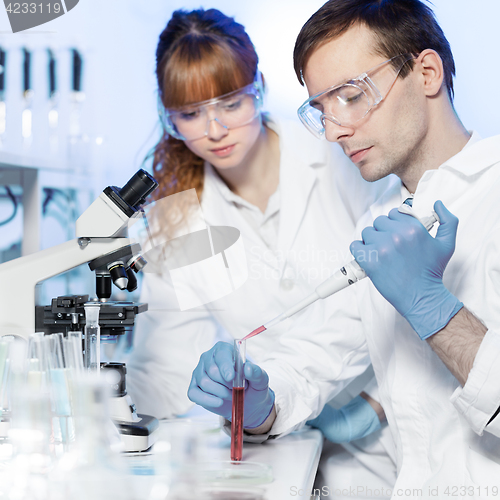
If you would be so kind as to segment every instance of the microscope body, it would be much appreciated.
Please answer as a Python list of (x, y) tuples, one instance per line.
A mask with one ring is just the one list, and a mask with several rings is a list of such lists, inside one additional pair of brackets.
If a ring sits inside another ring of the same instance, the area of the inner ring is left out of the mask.
[[(115, 208), (104, 202), (101, 195), (77, 221), (76, 226), (77, 238), (53, 247), (8, 262), (0, 265), (0, 309), (0, 336), (9, 335), (14, 335), (26, 338), (35, 331), (35, 318), (36, 288), (38, 283), (98, 258), (130, 245), (130, 241), (125, 235), (130, 222), (130, 218), (122, 217)], [(96, 201), (100, 207), (107, 206), (114, 212), (111, 218), (108, 209), (102, 219), (95, 216), (96, 208)]]
[[(147, 311), (147, 304), (135, 304), (131, 302), (109, 302), (112, 281), (119, 289), (133, 291), (138, 284), (134, 274), (139, 272), (146, 263), (140, 255), (140, 245), (128, 239), (128, 229), (141, 214), (141, 208), (146, 198), (159, 184), (143, 170), (139, 170), (123, 188), (107, 187), (76, 222), (76, 238), (70, 241), (0, 265), (0, 336), (11, 335), (27, 338), (36, 331), (51, 333), (83, 330), (85, 323), (84, 303), (88, 301), (88, 295), (61, 297), (52, 300), (52, 306), (36, 306), (36, 287), (45, 280), (86, 263), (96, 274), (96, 297), (92, 302), (99, 305), (103, 330), (112, 335), (132, 327), (136, 313)], [(111, 406), (113, 419), (122, 435), (126, 451), (143, 451), (151, 446), (151, 434), (158, 425), (158, 421), (152, 417), (137, 414), (135, 408), (124, 388), (126, 371), (123, 364), (123, 390), (112, 398)], [(106, 372), (112, 367), (107, 365)]]

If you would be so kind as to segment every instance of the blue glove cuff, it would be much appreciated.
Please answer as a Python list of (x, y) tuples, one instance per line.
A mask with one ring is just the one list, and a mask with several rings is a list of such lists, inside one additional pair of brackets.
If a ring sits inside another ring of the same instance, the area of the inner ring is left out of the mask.
[[(259, 423), (255, 425), (253, 418), (250, 425), (246, 425), (244, 422), (244, 429), (254, 429), (262, 425), (267, 419), (270, 415), (274, 406), (275, 400), (275, 395), (274, 391), (270, 388), (268, 388), (268, 396), (263, 404), (265, 405), (269, 404), (269, 409), (267, 412), (263, 409), (253, 416), (255, 420), (256, 418)], [(265, 414), (265, 418), (261, 418), (264, 416)]]
[(411, 326), (423, 341), (443, 329), (449, 322), (463, 307), (463, 303), (460, 301), (443, 286), (443, 293), (437, 297), (429, 297), (429, 300), (422, 301), (417, 308), (414, 308), (411, 313), (404, 316)]
[(380, 428), (380, 421), (378, 415), (369, 403), (362, 396), (358, 396), (338, 410), (327, 404), (318, 417), (306, 423), (319, 429), (329, 441), (336, 443), (343, 443), (362, 438), (372, 433)]
[(349, 429), (350, 433), (348, 441), (362, 438), (372, 433), (380, 428), (380, 421), (376, 412), (370, 404), (362, 397), (359, 395), (339, 410), (345, 415), (346, 419), (350, 424)]

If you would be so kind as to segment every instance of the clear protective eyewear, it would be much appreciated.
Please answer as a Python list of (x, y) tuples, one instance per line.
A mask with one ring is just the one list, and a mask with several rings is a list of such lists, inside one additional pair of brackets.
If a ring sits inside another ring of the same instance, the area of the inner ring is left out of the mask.
[(208, 135), (211, 121), (216, 121), (219, 125), (228, 130), (240, 127), (248, 124), (258, 116), (263, 103), (263, 85), (261, 73), (257, 71), (254, 82), (242, 88), (212, 99), (184, 106), (180, 108), (164, 109), (160, 99), (158, 105), (160, 118), (167, 133), (174, 138), (181, 140), (194, 140), (202, 138)]
[(394, 57), (380, 64), (360, 75), (339, 85), (333, 86), (310, 97), (298, 110), (298, 115), (303, 124), (318, 138), (324, 138), (326, 119), (340, 126), (352, 126), (366, 115), (386, 97), (392, 87), (404, 65), (410, 60), (417, 57), (411, 54), (402, 54)]

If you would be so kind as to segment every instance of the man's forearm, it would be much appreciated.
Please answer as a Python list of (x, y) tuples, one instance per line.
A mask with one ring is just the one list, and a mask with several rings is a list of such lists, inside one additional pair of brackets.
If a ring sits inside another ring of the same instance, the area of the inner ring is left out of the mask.
[(368, 402), (376, 413), (378, 417), (380, 422), (382, 423), (386, 421), (386, 417), (385, 412), (383, 408), (378, 401), (377, 401), (363, 391), (359, 395)]
[(431, 347), (436, 353), (463, 387), (466, 383), (467, 379), (480, 345), (487, 330), (484, 324), (469, 311), (464, 306), (449, 322), (442, 330), (428, 338), (427, 341)]

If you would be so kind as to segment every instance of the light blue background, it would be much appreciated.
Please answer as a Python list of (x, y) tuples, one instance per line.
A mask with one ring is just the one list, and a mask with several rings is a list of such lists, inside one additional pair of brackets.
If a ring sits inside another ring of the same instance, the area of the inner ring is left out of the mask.
[[(69, 85), (69, 47), (78, 46), (85, 55), (84, 88), (87, 94), (84, 106), (84, 130), (92, 137), (104, 137), (104, 159), (99, 162), (103, 182), (109, 179), (119, 186), (140, 166), (146, 152), (155, 142), (158, 135), (156, 110), (155, 51), (158, 36), (173, 11), (178, 8), (192, 9), (200, 7), (200, 0), (81, 0), (75, 8), (60, 18), (23, 34), (11, 34), (5, 10), (0, 9), (0, 44), (10, 48), (9, 63), (21, 65), (20, 48), (27, 43), (34, 51), (34, 82), (37, 100), (45, 99), (46, 90), (46, 60), (45, 49), (49, 44), (56, 48), (59, 59), (61, 98), (66, 98)], [(452, 46), (457, 66), (455, 101), (457, 111), (467, 128), (477, 130), (484, 136), (498, 134), (500, 130), (498, 119), (500, 70), (497, 53), (499, 45), (498, 24), (500, 5), (499, 0), (435, 0), (435, 12)], [(248, 2), (229, 0), (214, 0), (201, 3), (205, 8), (216, 7), (245, 25), (259, 53), (261, 69), (268, 83), (267, 109), (279, 114), (294, 117), (296, 109), (307, 96), (306, 90), (299, 85), (292, 68), (292, 52), (295, 38), (302, 25), (323, 2), (315, 0), (255, 0)], [(20, 105), (20, 70), (9, 73), (8, 91), (13, 105)]]

